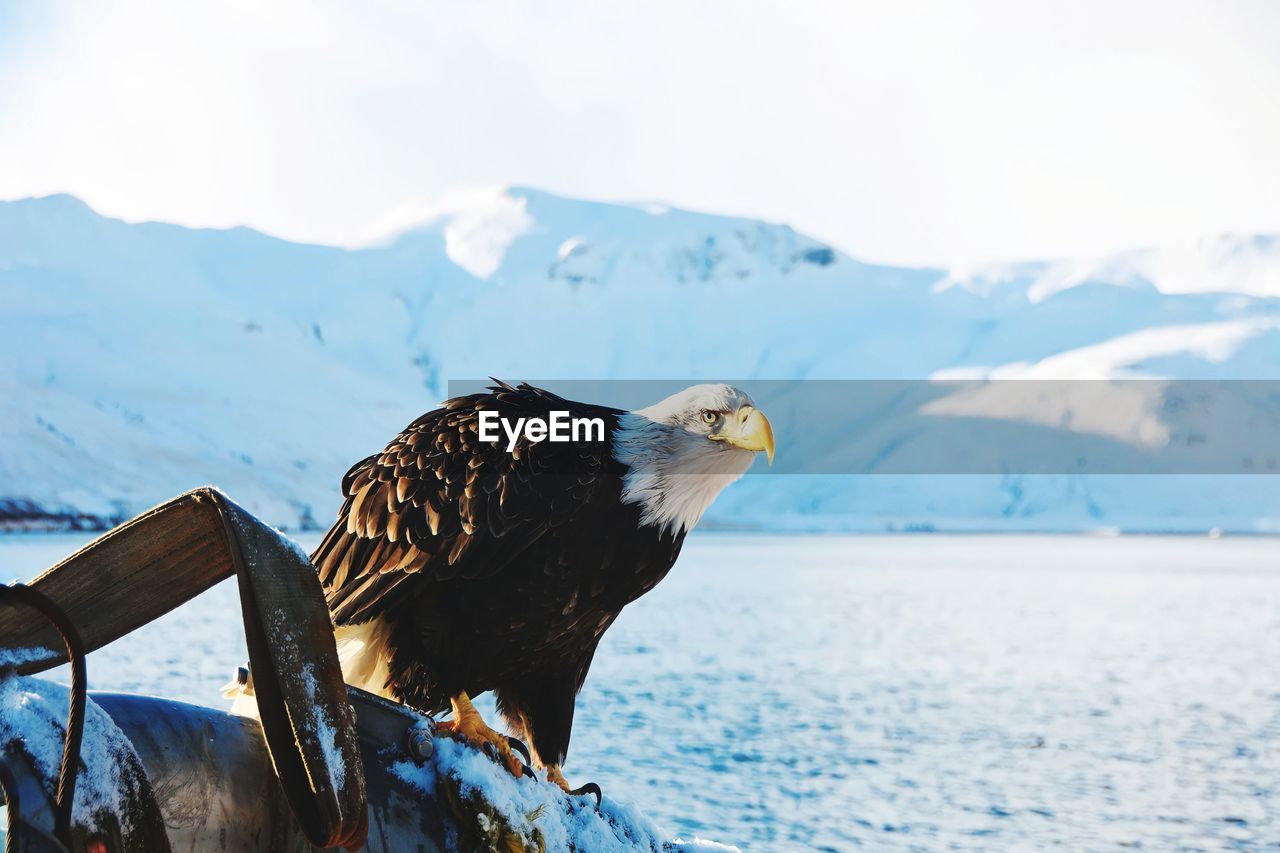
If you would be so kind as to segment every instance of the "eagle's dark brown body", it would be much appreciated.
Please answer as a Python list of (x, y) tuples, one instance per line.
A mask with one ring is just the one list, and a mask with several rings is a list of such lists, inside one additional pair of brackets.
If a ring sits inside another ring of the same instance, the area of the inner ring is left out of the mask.
[[(676, 560), (685, 534), (642, 524), (640, 507), (622, 502), (624, 466), (613, 458), (612, 443), (620, 411), (574, 403), (524, 385), (456, 399), (416, 420), (381, 453), (359, 462), (343, 480), (345, 499), (338, 521), (313, 555), (337, 625), (352, 625), (379, 619), (388, 630), (390, 693), (432, 714), (447, 709), (451, 696), (495, 690), (501, 711), (516, 731), (526, 737), (543, 762), (559, 764), (567, 751), (575, 701), (600, 638), (625, 605), (658, 584)], [(606, 423), (604, 442), (559, 443), (522, 441), (513, 452), (478, 439), (478, 411), (495, 408), (508, 419), (567, 409), (576, 417), (602, 417)]]

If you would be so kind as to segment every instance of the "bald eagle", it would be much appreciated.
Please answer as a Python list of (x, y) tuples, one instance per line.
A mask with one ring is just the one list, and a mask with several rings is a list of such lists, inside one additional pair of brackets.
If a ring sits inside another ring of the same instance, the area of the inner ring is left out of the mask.
[[(355, 464), (342, 481), (344, 501), (336, 523), (312, 556), (326, 591), (347, 681), (432, 714), (453, 711), (440, 728), (477, 745), (489, 744), (516, 776), (529, 769), (513, 755), (509, 739), (486, 726), (469, 697), (494, 690), (499, 711), (514, 734), (524, 739), (549, 780), (569, 790), (560, 768), (568, 752), (575, 702), (601, 638), (626, 605), (653, 588), (672, 569), (685, 537), (720, 491), (747, 471), (758, 451), (774, 456), (771, 425), (746, 394), (728, 385), (695, 385), (648, 408), (631, 412), (567, 400), (527, 384), (496, 384), (483, 393), (452, 399), (409, 424), (384, 450)], [(481, 441), (482, 413), (495, 411), (509, 423), (560, 412), (605, 423), (603, 440), (553, 441)]]

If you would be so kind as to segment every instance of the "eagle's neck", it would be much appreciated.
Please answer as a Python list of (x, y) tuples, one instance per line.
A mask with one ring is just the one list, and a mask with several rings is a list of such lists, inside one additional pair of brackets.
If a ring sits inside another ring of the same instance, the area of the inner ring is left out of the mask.
[(660, 533), (678, 535), (689, 531), (694, 527), (721, 490), (742, 476), (753, 461), (753, 453), (708, 440), (677, 427), (653, 419), (642, 412), (632, 412), (621, 415), (613, 446), (613, 457), (628, 468), (623, 481), (622, 502), (640, 505), (642, 524), (657, 527)]

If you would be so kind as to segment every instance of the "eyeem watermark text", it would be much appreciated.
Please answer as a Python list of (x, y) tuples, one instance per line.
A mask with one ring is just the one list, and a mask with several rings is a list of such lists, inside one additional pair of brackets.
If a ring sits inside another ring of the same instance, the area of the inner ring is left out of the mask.
[(605, 425), (603, 418), (572, 417), (568, 411), (550, 411), (547, 418), (531, 417), (511, 420), (492, 410), (481, 410), (479, 414), (479, 440), (489, 443), (498, 443), (504, 433), (507, 439), (506, 451), (513, 451), (521, 435), (531, 442), (536, 443), (544, 440), (559, 442), (604, 441)]

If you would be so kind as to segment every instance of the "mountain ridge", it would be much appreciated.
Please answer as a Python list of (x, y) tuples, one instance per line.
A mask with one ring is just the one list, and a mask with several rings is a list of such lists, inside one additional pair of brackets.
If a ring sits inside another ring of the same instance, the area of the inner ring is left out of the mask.
[[(1174, 287), (1134, 281), (1164, 270), (1147, 249), (1106, 263), (1082, 262), (1070, 276), (1052, 262), (964, 279), (944, 270), (867, 264), (781, 224), (647, 205), (620, 205), (564, 198), (541, 190), (508, 187), (409, 227), (375, 245), (345, 247), (287, 241), (249, 228), (214, 229), (112, 220), (68, 194), (0, 203), (0, 358), (13, 368), (1, 380), (0, 428), (10, 439), (0, 458), (0, 521), (108, 524), (195, 485), (212, 481), (274, 524), (322, 527), (335, 508), (342, 471), (445, 396), (448, 379), (485, 376), (626, 379), (681, 376), (694, 380), (923, 378), (958, 373), (985, 376), (1081, 370), (1096, 378), (1135, 374), (1272, 378), (1279, 349), (1280, 244), (1272, 237), (1245, 238), (1234, 255), (1212, 239), (1197, 291), (1186, 276)], [(858, 528), (1008, 526), (1009, 516), (992, 502), (1009, 484), (917, 488), (851, 479), (844, 486), (751, 476), (716, 502), (707, 521), (719, 526)], [(1160, 519), (1103, 502), (1100, 518), (1082, 491), (1051, 486), (1047, 508), (1025, 516), (1028, 525), (1145, 526)], [(1234, 529), (1265, 529), (1280, 513), (1255, 496), (1220, 509)]]

